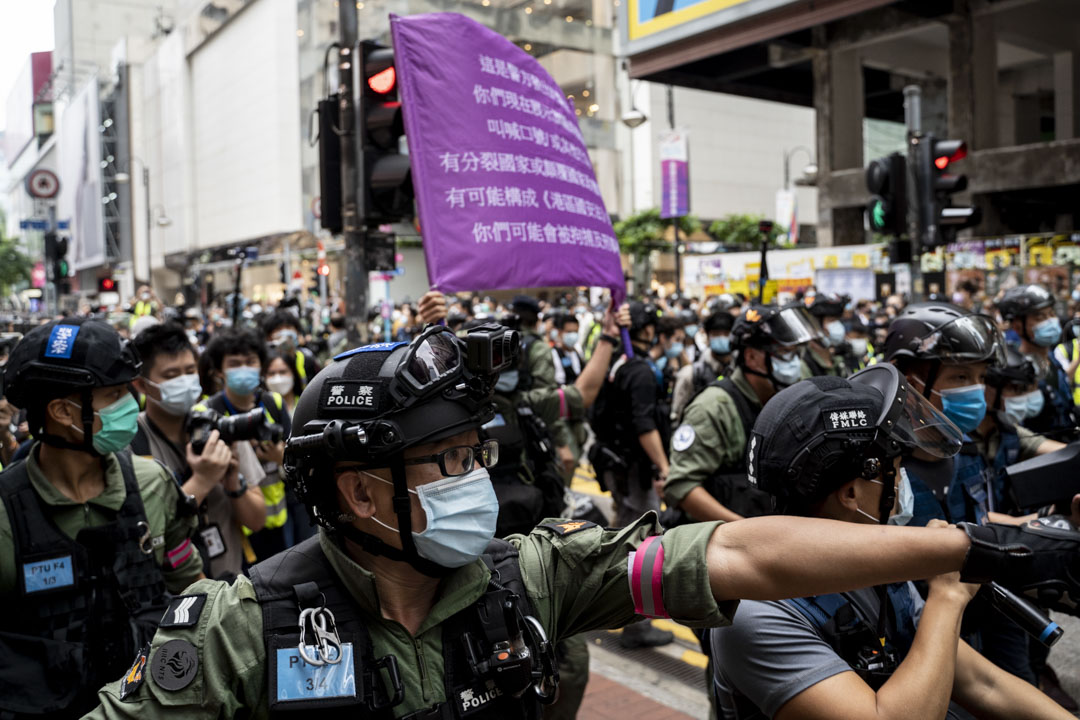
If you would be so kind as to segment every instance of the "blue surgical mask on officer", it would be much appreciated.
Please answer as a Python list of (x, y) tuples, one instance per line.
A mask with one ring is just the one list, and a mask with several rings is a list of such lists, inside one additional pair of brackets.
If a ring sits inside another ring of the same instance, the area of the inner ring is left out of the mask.
[(1027, 416), (1028, 408), (1028, 399), (1026, 395), (1003, 398), (1003, 410), (999, 412), (999, 418), (1008, 424), (1015, 425), (1020, 425)]
[(1034, 328), (1032, 334), (1032, 338), (1035, 343), (1042, 347), (1051, 347), (1057, 344), (1060, 340), (1062, 332), (1062, 327), (1060, 321), (1057, 317), (1052, 317), (1038, 323)]
[(225, 383), (227, 388), (237, 394), (243, 396), (252, 394), (259, 385), (261, 373), (259, 368), (244, 366), (225, 370)]
[(573, 347), (577, 345), (579, 338), (579, 333), (575, 332), (567, 332), (563, 334), (563, 344), (567, 347)]
[[(102, 429), (92, 434), (92, 447), (102, 455), (118, 452), (128, 446), (137, 433), (137, 419), (139, 412), (138, 403), (131, 394), (125, 393), (122, 397), (94, 414), (101, 418)], [(70, 426), (80, 433), (85, 433), (80, 425)], [(82, 410), (81, 404), (67, 401), (72, 405)]]
[[(418, 555), (444, 567), (455, 568), (464, 566), (478, 559), (495, 535), (499, 506), (487, 469), (483, 467), (477, 467), (464, 475), (445, 478), (410, 489), (409, 493), (417, 496), (428, 520), (424, 532), (412, 532)], [(372, 520), (384, 528), (397, 532), (397, 528), (389, 525), (372, 516)], [(368, 475), (388, 484), (394, 483), (378, 476), (364, 472)]]
[[(898, 510), (892, 513), (886, 523), (893, 525), (907, 525), (913, 517), (914, 505), (914, 496), (906, 470), (899, 468), (899, 480), (896, 490), (896, 499)], [(857, 512), (878, 523), (879, 519), (867, 512), (857, 507)], [(868, 482), (884, 486), (881, 480), (874, 479)]]
[(717, 355), (726, 355), (731, 352), (729, 336), (715, 336), (709, 339), (709, 347), (712, 352)]
[(955, 388), (948, 388), (937, 391), (940, 395), (942, 400), (943, 413), (951, 421), (964, 433), (968, 433), (976, 429), (986, 415), (985, 387), (982, 383)]
[(1026, 418), (1033, 418), (1039, 416), (1043, 411), (1045, 403), (1045, 397), (1043, 393), (1039, 388), (1026, 395), (1028, 405)]
[(836, 346), (843, 342), (846, 332), (843, 323), (838, 320), (831, 320), (825, 327), (829, 343), (832, 346)]
[(770, 354), (771, 362), (771, 375), (775, 382), (784, 386), (789, 386), (794, 384), (800, 380), (802, 375), (802, 366), (801, 359), (798, 352), (791, 351), (789, 357), (785, 358), (775, 354)]

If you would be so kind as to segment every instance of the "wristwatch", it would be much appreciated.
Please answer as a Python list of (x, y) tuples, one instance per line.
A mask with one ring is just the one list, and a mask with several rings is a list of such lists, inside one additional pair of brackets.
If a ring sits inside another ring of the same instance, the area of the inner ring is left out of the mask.
[(242, 474), (238, 474), (239, 485), (239, 489), (235, 491), (231, 491), (227, 489), (225, 491), (228, 497), (233, 498), (240, 498), (245, 494), (248, 488), (246, 477)]

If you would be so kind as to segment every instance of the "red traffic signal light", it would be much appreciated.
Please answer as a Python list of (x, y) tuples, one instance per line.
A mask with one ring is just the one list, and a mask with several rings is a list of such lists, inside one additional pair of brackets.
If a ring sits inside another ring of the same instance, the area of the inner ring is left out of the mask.
[(379, 94), (386, 94), (390, 93), (395, 89), (396, 83), (396, 72), (394, 67), (390, 66), (367, 78), (367, 84), (372, 91)]
[(330, 273), (330, 269), (327, 264), (323, 264), (318, 267), (318, 274), (324, 276), (328, 276)]
[(99, 278), (98, 284), (99, 292), (111, 292), (116, 290), (116, 284), (114, 279), (110, 277)]
[(958, 161), (967, 156), (967, 147), (965, 142), (961, 140), (951, 139), (946, 140), (932, 140), (933, 158), (934, 164), (938, 170), (945, 170), (950, 163)]

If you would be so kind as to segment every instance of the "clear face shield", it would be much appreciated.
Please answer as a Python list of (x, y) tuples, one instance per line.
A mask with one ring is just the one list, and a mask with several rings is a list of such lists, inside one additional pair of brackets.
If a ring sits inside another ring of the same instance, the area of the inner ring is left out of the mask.
[(774, 342), (778, 345), (787, 347), (802, 345), (810, 341), (824, 337), (824, 333), (819, 323), (805, 308), (792, 306), (785, 308), (770, 320), (769, 324)]
[(1004, 341), (994, 323), (989, 317), (981, 315), (968, 315), (954, 320), (938, 328), (920, 340), (919, 352), (947, 363), (987, 362), (991, 366), (999, 367), (1006, 365), (1006, 354)]

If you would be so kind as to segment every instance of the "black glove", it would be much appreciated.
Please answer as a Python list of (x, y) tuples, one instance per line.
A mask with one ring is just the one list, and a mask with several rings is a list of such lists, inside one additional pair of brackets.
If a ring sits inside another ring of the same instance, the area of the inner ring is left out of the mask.
[(1022, 526), (991, 524), (980, 526), (969, 523), (958, 524), (968, 535), (972, 543), (961, 571), (961, 582), (981, 583), (995, 580), (1012, 590), (1033, 597), (1041, 606), (1080, 616), (1080, 532), (1073, 530), (1067, 521), (1060, 523), (1057, 516), (1035, 519)]

